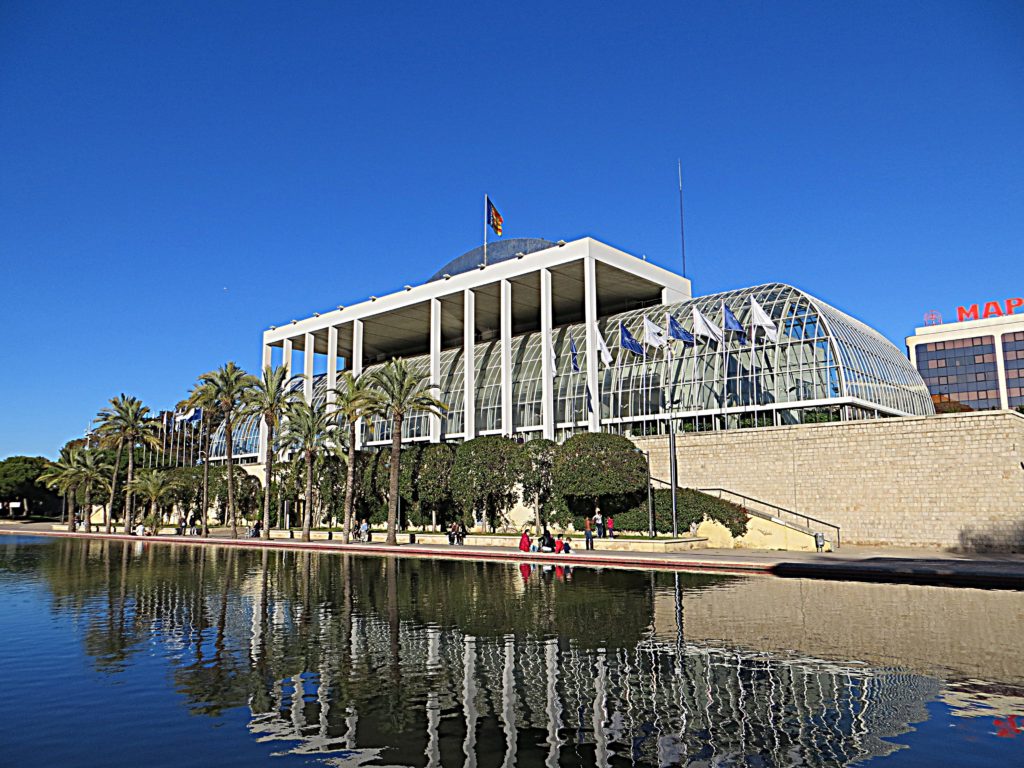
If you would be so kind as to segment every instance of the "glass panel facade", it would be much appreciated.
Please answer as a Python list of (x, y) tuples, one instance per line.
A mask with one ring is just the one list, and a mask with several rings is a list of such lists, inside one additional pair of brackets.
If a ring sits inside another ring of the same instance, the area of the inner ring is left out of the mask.
[(1008, 397), (1008, 407), (1017, 408), (1024, 406), (1024, 331), (1003, 334), (1003, 349)]
[(935, 403), (958, 403), (974, 410), (997, 409), (1001, 407), (994, 337), (987, 335), (961, 339), (920, 344), (916, 348), (917, 368), (929, 389)]
[[(608, 316), (597, 325), (615, 361), (610, 367), (599, 364), (597, 392), (588, 392), (586, 330), (582, 323), (554, 328), (552, 338), (555, 433), (559, 440), (586, 428), (589, 410), (595, 408), (604, 430), (643, 434), (667, 431), (669, 419), (678, 421), (682, 429), (717, 429), (907, 414), (920, 415), (935, 413), (926, 385), (907, 358), (887, 339), (857, 320), (791, 286), (774, 283)], [(510, 431), (501, 422), (500, 339), (475, 344), (476, 432), (511, 431), (529, 439), (543, 431), (541, 333), (533, 332), (511, 339), (512, 423)], [(622, 324), (642, 343), (644, 317), (664, 328), (669, 313), (691, 332), (694, 307), (722, 327), (723, 302), (736, 316), (746, 332), (730, 334), (723, 345), (703, 338), (687, 348), (675, 341), (673, 350), (650, 350), (647, 358), (620, 349), (620, 328)], [(463, 351), (461, 346), (442, 352), (439, 396), (450, 408), (442, 420), (442, 439), (462, 438), (464, 430)], [(763, 329), (751, 334), (751, 298), (757, 301), (777, 326), (777, 341), (769, 341)], [(409, 440), (429, 439), (429, 417), (415, 413), (406, 420), (402, 436)], [(363, 439), (370, 444), (390, 440), (390, 425), (375, 419), (364, 425)], [(237, 452), (257, 450), (258, 422), (255, 418)], [(416, 370), (429, 372), (429, 355), (407, 359)], [(992, 353), (991, 338), (980, 363), (970, 360), (975, 374), (984, 373), (985, 356)], [(996, 391), (996, 383), (985, 380), (964, 392)], [(325, 375), (316, 376), (314, 398), (324, 397)]]

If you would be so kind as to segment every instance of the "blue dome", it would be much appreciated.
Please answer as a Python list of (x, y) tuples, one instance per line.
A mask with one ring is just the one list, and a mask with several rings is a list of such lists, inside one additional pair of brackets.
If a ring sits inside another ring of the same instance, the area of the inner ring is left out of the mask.
[[(513, 259), (520, 252), (526, 254), (554, 247), (555, 243), (539, 238), (512, 238), (487, 244), (487, 261), (491, 264)], [(481, 245), (450, 261), (430, 278), (428, 282), (442, 279), (445, 274), (454, 275), (467, 272), (477, 268), (483, 261), (483, 246)]]

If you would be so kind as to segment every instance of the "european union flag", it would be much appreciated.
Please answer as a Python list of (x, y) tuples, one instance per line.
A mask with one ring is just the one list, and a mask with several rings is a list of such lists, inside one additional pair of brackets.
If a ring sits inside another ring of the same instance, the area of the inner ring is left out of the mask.
[(642, 357), (644, 354), (644, 349), (632, 334), (628, 330), (623, 323), (620, 322), (620, 347)]
[(677, 319), (670, 314), (666, 314), (668, 335), (671, 339), (680, 340), (686, 345), (694, 345), (695, 341), (694, 336), (683, 328)]
[(746, 340), (743, 326), (739, 322), (735, 315), (724, 302), (722, 304), (724, 321), (723, 325), (726, 332), (736, 332), (740, 334), (739, 340), (741, 344), (746, 344)]
[(578, 362), (578, 353), (574, 338), (570, 337), (571, 360), (572, 372), (575, 373), (579, 373), (581, 369)]

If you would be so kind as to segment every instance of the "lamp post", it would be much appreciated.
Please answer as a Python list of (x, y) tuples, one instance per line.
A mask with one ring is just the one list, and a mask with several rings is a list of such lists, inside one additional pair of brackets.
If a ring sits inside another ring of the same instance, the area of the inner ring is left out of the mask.
[(674, 422), (670, 417), (669, 422), (669, 465), (670, 473), (671, 497), (672, 530), (673, 538), (678, 538), (677, 492), (677, 464)]
[(645, 456), (647, 467), (647, 485), (648, 501), (649, 523), (649, 538), (655, 538), (655, 522), (653, 498), (651, 479), (651, 475), (650, 456), (649, 451), (638, 448), (634, 449)]

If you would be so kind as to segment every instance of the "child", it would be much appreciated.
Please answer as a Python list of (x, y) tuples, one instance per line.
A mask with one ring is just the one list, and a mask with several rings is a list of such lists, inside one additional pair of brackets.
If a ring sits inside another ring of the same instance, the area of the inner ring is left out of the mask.
[(571, 539), (570, 537), (566, 536), (565, 540), (563, 544), (562, 553), (565, 554), (570, 554), (572, 550)]
[(555, 544), (554, 549), (554, 553), (558, 554), (563, 552), (564, 544), (562, 534), (558, 534)]

